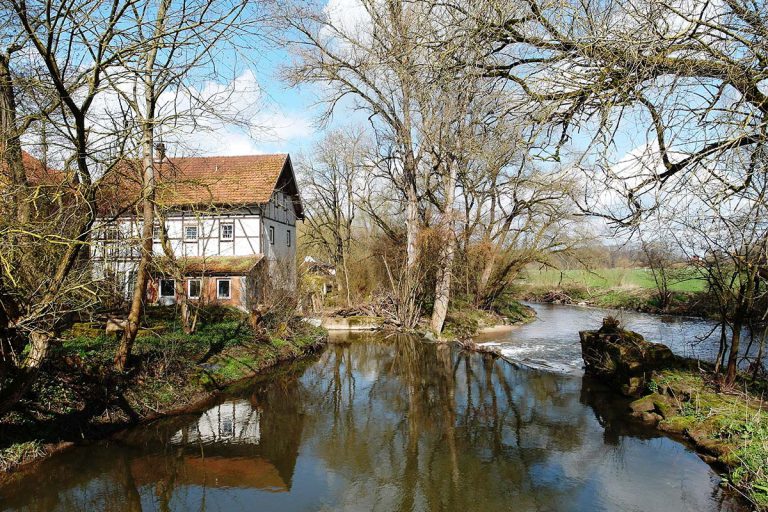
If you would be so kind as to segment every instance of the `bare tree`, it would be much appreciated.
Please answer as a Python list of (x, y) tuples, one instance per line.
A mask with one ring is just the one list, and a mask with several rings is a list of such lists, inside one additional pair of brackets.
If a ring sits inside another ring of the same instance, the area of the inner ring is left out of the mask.
[(643, 262), (650, 272), (654, 282), (658, 299), (659, 307), (662, 311), (667, 311), (670, 305), (672, 297), (672, 286), (686, 281), (695, 277), (688, 264), (681, 256), (678, 245), (673, 238), (665, 236), (660, 229), (654, 236), (647, 235), (641, 232), (640, 248), (644, 257)]
[[(192, 124), (196, 116), (214, 111), (215, 106), (188, 94), (180, 94), (184, 90), (189, 91), (191, 81), (201, 78), (195, 75), (199, 70), (213, 64), (215, 57), (214, 52), (224, 40), (232, 42), (236, 35), (246, 32), (259, 18), (255, 15), (247, 20), (241, 19), (248, 3), (240, 1), (222, 2), (213, 5), (209, 2), (188, 0), (181, 2), (160, 0), (137, 2), (131, 7), (131, 30), (127, 35), (138, 50), (119, 60), (119, 66), (108, 74), (112, 89), (132, 114), (136, 130), (139, 135), (142, 166), (140, 256), (131, 304), (123, 336), (115, 356), (115, 364), (118, 371), (124, 370), (137, 334), (146, 293), (152, 259), (156, 182), (156, 136), (159, 129)], [(167, 105), (160, 105), (161, 97), (172, 89), (180, 96), (191, 97), (190, 105), (181, 107), (172, 101)], [(164, 148), (160, 153), (160, 160), (166, 157)]]
[[(744, 149), (732, 155), (741, 155), (741, 160), (730, 160), (730, 167), (736, 173), (739, 166), (752, 166), (753, 177), (746, 186), (726, 199), (711, 196), (704, 182), (692, 187), (685, 199), (684, 205), (669, 211), (671, 221), (678, 229), (681, 246), (701, 258), (697, 266), (709, 286), (710, 294), (716, 300), (723, 328), (716, 369), (725, 368), (725, 385), (734, 385), (743, 351), (742, 338), (751, 316), (762, 317), (766, 312), (757, 310), (766, 293), (764, 268), (768, 251), (768, 201), (768, 176), (763, 158), (755, 158), (754, 151), (762, 152), (762, 148)], [(730, 346), (726, 349), (726, 326), (730, 327)]]
[[(10, 337), (20, 336), (27, 349), (12, 358), (13, 368), (0, 393), (0, 413), (5, 412), (16, 403), (33, 382), (40, 367), (49, 355), (51, 341), (67, 322), (67, 313), (80, 308), (89, 280), (72, 280), (72, 274), (83, 275), (78, 264), (83, 248), (87, 245), (97, 210), (95, 167), (102, 174), (109, 173), (110, 167), (109, 159), (115, 155), (105, 144), (113, 146), (113, 142), (89, 138), (91, 113), (96, 97), (102, 92), (106, 68), (115, 63), (120, 53), (130, 51), (120, 44), (120, 23), (131, 3), (114, 2), (108, 10), (89, 2), (22, 2), (12, 1), (7, 3), (12, 12), (13, 20), (26, 41), (25, 46), (43, 67), (35, 77), (41, 88), (51, 90), (60, 106), (54, 118), (56, 130), (72, 145), (71, 169), (57, 176), (56, 194), (63, 196), (53, 218), (48, 217), (36, 226), (8, 225), (4, 233), (12, 239), (24, 231), (41, 244), (37, 247), (47, 256), (27, 284), (34, 280), (34, 286), (22, 289), (14, 274), (20, 269), (11, 267), (4, 267), (2, 298), (8, 328), (4, 329)], [(52, 221), (64, 222), (56, 225), (57, 230), (52, 229)]]
[(359, 131), (334, 131), (327, 135), (317, 147), (313, 155), (304, 162), (300, 171), (304, 185), (304, 198), (308, 206), (307, 217), (307, 226), (303, 233), (306, 243), (310, 246), (319, 248), (326, 257), (330, 258), (335, 268), (337, 289), (345, 294), (347, 306), (351, 306), (350, 278), (348, 265), (354, 233), (353, 229), (357, 212), (356, 188), (360, 186), (368, 151), (363, 133)]
[(390, 160), (392, 165), (384, 165), (391, 173), (392, 180), (403, 199), (405, 218), (406, 242), (406, 280), (412, 281), (417, 270), (420, 223), (419, 212), (419, 184), (422, 155), (420, 151), (416, 124), (417, 120), (418, 73), (421, 60), (418, 55), (420, 27), (427, 13), (426, 5), (391, 0), (384, 2), (365, 0), (361, 2), (363, 18), (352, 22), (352, 27), (344, 23), (337, 13), (310, 8), (289, 10), (284, 17), (293, 34), (298, 36), (289, 44), (300, 60), (287, 73), (292, 82), (326, 83), (331, 84), (325, 117), (330, 117), (335, 107), (347, 97), (352, 98), (355, 107), (369, 114), (378, 141), (385, 141), (383, 159)]
[[(712, 193), (726, 193), (749, 185), (752, 175), (746, 166), (740, 174), (727, 173), (723, 163), (741, 148), (753, 148), (766, 141), (768, 97), (763, 86), (767, 67), (764, 51), (767, 34), (763, 1), (728, 0), (721, 5), (654, 0), (637, 3), (610, 0), (593, 4), (568, 0), (534, 0), (518, 3), (485, 0), (467, 5), (457, 2), (447, 9), (452, 23), (464, 26), (466, 45), (486, 48), (486, 56), (475, 66), (484, 74), (505, 80), (520, 98), (514, 105), (536, 122), (551, 125), (555, 148), (551, 155), (556, 158), (577, 130), (586, 129), (593, 136), (583, 154), (582, 164), (597, 189), (623, 197), (624, 207), (600, 213), (625, 224), (637, 220), (639, 214), (667, 200), (657, 192), (674, 188), (690, 179), (693, 173), (707, 173), (719, 190)], [(649, 126), (645, 138), (635, 150), (636, 162), (631, 166), (617, 166), (612, 145), (629, 132), (638, 132), (637, 126)], [(584, 207), (596, 213), (595, 203)]]

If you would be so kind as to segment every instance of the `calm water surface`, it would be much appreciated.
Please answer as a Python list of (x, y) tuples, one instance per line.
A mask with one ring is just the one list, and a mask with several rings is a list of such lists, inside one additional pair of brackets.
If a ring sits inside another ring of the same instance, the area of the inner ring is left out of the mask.
[(582, 376), (518, 368), (506, 362), (463, 353), (404, 335), (378, 335), (338, 337), (317, 359), (287, 365), (208, 406), (203, 413), (160, 421), (125, 433), (119, 439), (67, 451), (44, 462), (0, 488), (0, 511), (331, 511), (504, 511), (718, 511), (745, 510), (718, 487), (719, 476), (687, 447), (625, 418), (626, 403)]

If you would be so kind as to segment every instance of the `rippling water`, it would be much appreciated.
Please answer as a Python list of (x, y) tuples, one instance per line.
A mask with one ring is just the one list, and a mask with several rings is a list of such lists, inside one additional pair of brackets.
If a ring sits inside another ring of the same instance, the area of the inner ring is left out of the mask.
[[(709, 361), (715, 360), (720, 333), (717, 323), (709, 320), (691, 317), (664, 316), (633, 312), (564, 305), (542, 304), (529, 304), (537, 313), (537, 320), (505, 333), (484, 335), (479, 341), (498, 345), (505, 356), (514, 362), (539, 368), (575, 374), (581, 373), (583, 364), (578, 331), (599, 328), (604, 317), (611, 315), (619, 319), (624, 327), (642, 334), (649, 341), (666, 344), (677, 354)], [(746, 348), (746, 338), (742, 348)], [(752, 352), (757, 352), (754, 346)]]
[(626, 402), (582, 376), (522, 369), (503, 361), (466, 353), (408, 336), (376, 334), (340, 337), (315, 359), (285, 365), (207, 405), (197, 414), (172, 418), (130, 430), (117, 439), (66, 451), (15, 477), (0, 488), (0, 511), (337, 511), (609, 511), (726, 511), (746, 509), (718, 487), (719, 476), (686, 446), (627, 418)]

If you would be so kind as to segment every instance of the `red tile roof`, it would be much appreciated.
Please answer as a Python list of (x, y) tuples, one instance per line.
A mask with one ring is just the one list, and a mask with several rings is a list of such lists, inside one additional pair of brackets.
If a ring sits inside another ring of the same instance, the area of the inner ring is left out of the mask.
[[(45, 166), (41, 161), (27, 152), (22, 150), (22, 161), (29, 184), (33, 186), (54, 186), (63, 184), (66, 180), (67, 176), (64, 172)], [(4, 160), (0, 165), (2, 172), (0, 176), (0, 183), (7, 182), (7, 165)]]
[[(187, 207), (204, 205), (217, 206), (241, 206), (267, 203), (276, 189), (285, 188), (286, 193), (296, 198), (297, 213), (301, 216), (302, 210), (288, 154), (273, 154), (269, 155), (189, 157), (167, 159), (156, 165), (158, 177), (157, 202), (164, 206), (177, 207)], [(124, 204), (126, 199), (134, 200), (138, 198), (141, 171), (139, 162), (133, 161), (115, 172), (105, 183), (105, 189), (112, 189), (110, 193), (103, 193), (103, 201), (110, 202), (116, 198), (119, 203)]]
[(262, 204), (269, 201), (276, 187), (279, 178), (288, 161), (287, 154), (223, 157), (206, 157), (176, 158), (165, 161), (158, 166), (159, 181), (158, 200), (168, 205), (176, 206), (206, 204), (210, 203), (220, 205)]

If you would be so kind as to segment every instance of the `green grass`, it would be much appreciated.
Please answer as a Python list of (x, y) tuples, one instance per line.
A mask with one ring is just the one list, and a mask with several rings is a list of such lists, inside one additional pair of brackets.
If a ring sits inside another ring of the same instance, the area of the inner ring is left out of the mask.
[[(528, 270), (520, 280), (520, 284), (541, 287), (557, 288), (561, 287), (582, 286), (588, 289), (632, 288), (655, 289), (656, 285), (650, 270), (641, 268), (615, 268), (611, 269), (598, 269), (590, 271), (582, 269), (572, 270), (564, 270), (548, 269), (544, 270), (532, 269)], [(705, 282), (697, 277), (695, 270), (690, 269), (690, 279), (670, 285), (670, 290), (680, 292), (700, 292), (705, 290)]]
[[(203, 391), (219, 387), (248, 376), (281, 359), (297, 357), (307, 349), (325, 338), (326, 331), (295, 319), (257, 335), (252, 330), (244, 313), (233, 308), (213, 307), (201, 311), (196, 331), (190, 334), (183, 332), (172, 308), (148, 308), (143, 323), (144, 327), (166, 326), (161, 332), (151, 332), (137, 338), (132, 351), (136, 366), (126, 393), (128, 401), (141, 414), (183, 405)], [(93, 374), (108, 374), (111, 369), (118, 342), (118, 335), (104, 335), (102, 329), (93, 329), (94, 336), (81, 335), (64, 338), (57, 350), (60, 356), (73, 356)], [(59, 386), (50, 391), (42, 385), (39, 395), (52, 403), (71, 409), (70, 404), (80, 405), (76, 398), (60, 396), (53, 391), (67, 388)]]
[(697, 436), (698, 442), (710, 446), (714, 445), (722, 447), (721, 461), (729, 467), (729, 481), (743, 491), (760, 510), (768, 510), (768, 413), (759, 395), (736, 390), (726, 393), (717, 391), (697, 373), (683, 370), (666, 370), (656, 375), (649, 389), (655, 392), (666, 387), (689, 390), (690, 397), (688, 401), (666, 399), (671, 408), (666, 413), (662, 424), (671, 430)]
[(494, 326), (505, 323), (512, 324), (519, 324), (528, 321), (535, 316), (530, 308), (508, 296), (498, 298), (492, 305), (492, 310), (484, 310), (476, 308), (466, 298), (458, 297), (451, 303), (441, 335), (444, 339), (466, 339), (476, 335), (481, 328)]

